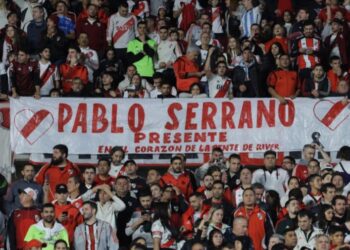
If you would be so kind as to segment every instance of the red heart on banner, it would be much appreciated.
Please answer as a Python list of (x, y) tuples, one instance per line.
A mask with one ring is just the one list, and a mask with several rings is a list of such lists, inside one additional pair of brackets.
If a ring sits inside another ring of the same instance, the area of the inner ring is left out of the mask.
[[(27, 141), (31, 146), (42, 137), (52, 126), (54, 122), (53, 115), (48, 111), (44, 109), (35, 112), (29, 109), (24, 109), (18, 112), (17, 112), (14, 118), (15, 127)], [(37, 128), (40, 127), (40, 130)]]
[(349, 103), (343, 103), (342, 101), (334, 102), (330, 100), (319, 100), (314, 106), (313, 110), (315, 117), (329, 129), (333, 131), (334, 131), (350, 116), (350, 112), (348, 108), (346, 107), (349, 107)]

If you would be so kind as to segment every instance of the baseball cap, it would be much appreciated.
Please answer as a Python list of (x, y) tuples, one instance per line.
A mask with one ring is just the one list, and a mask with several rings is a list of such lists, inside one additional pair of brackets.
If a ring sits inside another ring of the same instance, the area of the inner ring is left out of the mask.
[(56, 193), (62, 194), (63, 193), (68, 193), (68, 190), (66, 185), (64, 184), (59, 184), (57, 185), (56, 186)]
[(324, 162), (321, 162), (320, 165), (320, 169), (321, 171), (328, 170), (333, 170), (333, 168), (332, 164)]
[(25, 247), (24, 247), (25, 249), (29, 249), (33, 247), (46, 247), (47, 245), (47, 244), (35, 239), (31, 240), (30, 241), (25, 243)]
[(19, 194), (24, 193), (30, 196), (33, 200), (34, 201), (36, 201), (37, 197), (37, 192), (33, 189), (29, 187), (28, 187), (24, 189), (19, 189), (18, 192)]

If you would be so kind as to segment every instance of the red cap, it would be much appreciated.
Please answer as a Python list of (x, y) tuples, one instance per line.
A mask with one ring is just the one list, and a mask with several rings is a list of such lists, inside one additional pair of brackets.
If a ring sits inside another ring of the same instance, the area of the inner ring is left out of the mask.
[(46, 243), (42, 243), (41, 241), (34, 239), (32, 240), (31, 240), (28, 242), (26, 242), (25, 247), (25, 249), (30, 249), (32, 247), (46, 247), (47, 245)]

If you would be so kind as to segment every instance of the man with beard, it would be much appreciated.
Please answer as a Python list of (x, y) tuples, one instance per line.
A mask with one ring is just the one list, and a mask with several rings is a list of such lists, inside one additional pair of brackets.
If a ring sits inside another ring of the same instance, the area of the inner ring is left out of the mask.
[(340, 195), (336, 195), (333, 199), (332, 204), (334, 209), (334, 213), (333, 222), (337, 225), (342, 225), (345, 223), (346, 215), (346, 199), (344, 196)]
[(204, 176), (204, 177), (202, 181), (202, 185), (197, 189), (197, 192), (202, 194), (205, 198), (206, 199), (210, 199), (212, 196), (212, 189), (214, 181), (214, 179), (212, 175), (208, 173)]
[(276, 227), (276, 233), (280, 234), (281, 235), (289, 228), (296, 228), (297, 226), (297, 214), (300, 210), (300, 206), (299, 201), (295, 198), (290, 198), (286, 203), (287, 214), (280, 220), (277, 222)]
[[(125, 229), (127, 224), (131, 218), (132, 214), (137, 206), (137, 199), (131, 196), (130, 187), (130, 181), (128, 177), (124, 176), (120, 176), (116, 178), (116, 180), (114, 188), (116, 192), (116, 195), (123, 201), (126, 206), (126, 207), (122, 212), (118, 213), (117, 222), (118, 228)], [(125, 230), (117, 230), (117, 236), (119, 240), (121, 246), (129, 245), (131, 242), (131, 237), (130, 237), (125, 234)]]
[(163, 184), (171, 185), (177, 187), (182, 193), (186, 199), (188, 199), (190, 194), (192, 194), (193, 190), (192, 184), (191, 183), (191, 179), (188, 173), (183, 171), (182, 162), (182, 158), (181, 158), (177, 156), (171, 158), (171, 164), (169, 168), (167, 173), (162, 176), (161, 181)]
[(68, 150), (67, 145), (59, 144), (55, 146), (54, 145), (51, 163), (49, 163), (43, 166), (35, 177), (35, 181), (41, 185), (48, 185), (49, 190), (48, 199), (49, 203), (53, 200), (56, 186), (60, 184), (66, 184), (69, 177), (74, 176), (80, 176), (80, 171), (77, 166), (76, 166), (71, 162), (67, 159), (68, 155)]
[(125, 230), (126, 235), (131, 236), (134, 241), (137, 237), (142, 237), (146, 240), (146, 244), (149, 249), (152, 249), (153, 245), (153, 240), (152, 236), (151, 231), (153, 212), (151, 207), (152, 205), (152, 197), (151, 193), (149, 189), (143, 189), (138, 192), (138, 198), (140, 206), (136, 208), (132, 215), (131, 220), (127, 224)]
[(68, 234), (66, 230), (62, 224), (56, 222), (55, 217), (55, 210), (54, 205), (50, 203), (43, 204), (43, 209), (41, 215), (42, 219), (38, 223), (31, 225), (24, 239), (25, 242), (28, 242), (32, 240), (38, 240), (42, 242), (47, 244), (46, 250), (54, 250), (54, 243), (58, 240), (63, 240), (68, 243)]
[(209, 206), (211, 207), (216, 205), (217, 206), (222, 206), (224, 211), (224, 215), (223, 222), (229, 225), (231, 225), (232, 221), (232, 216), (231, 216), (234, 210), (234, 208), (231, 203), (228, 203), (224, 198), (224, 184), (220, 181), (216, 180), (218, 181), (214, 181), (214, 182), (212, 190), (213, 197), (204, 201), (204, 204)]
[(182, 214), (182, 221), (181, 219), (182, 226), (181, 230), (183, 235), (188, 236), (186, 237), (190, 238), (193, 236), (194, 230), (195, 225), (197, 221), (203, 219), (204, 215), (208, 213), (211, 207), (207, 206), (203, 206), (203, 195), (200, 193), (196, 192), (191, 195), (189, 199), (190, 206), (189, 207), (186, 211), (186, 212)]
[(114, 249), (119, 249), (119, 245), (118, 240), (114, 231), (109, 223), (96, 219), (97, 208), (97, 204), (91, 201), (86, 201), (82, 208), (83, 211), (84, 223), (81, 224), (76, 228), (74, 236), (75, 243), (74, 245), (75, 249), (93, 249), (97, 250)]

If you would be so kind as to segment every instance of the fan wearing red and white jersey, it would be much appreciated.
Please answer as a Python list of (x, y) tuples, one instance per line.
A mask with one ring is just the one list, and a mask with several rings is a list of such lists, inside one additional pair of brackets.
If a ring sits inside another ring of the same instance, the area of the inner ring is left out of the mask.
[(131, 12), (133, 15), (143, 20), (147, 17), (149, 16), (150, 9), (149, 6), (148, 2), (144, 0), (136, 0)]
[(57, 68), (56, 65), (50, 62), (50, 48), (46, 47), (44, 47), (40, 53), (39, 67), (40, 69), (40, 95), (43, 96), (49, 96), (50, 91), (54, 88), (59, 88), (59, 73)]
[(175, 0), (174, 3), (173, 10), (173, 14), (174, 18), (177, 18), (178, 22), (178, 27), (184, 29), (186, 33), (187, 31), (193, 20), (194, 22), (195, 20), (195, 10), (197, 10), (197, 11), (202, 9), (199, 3), (199, 1), (195, 0)]
[(231, 98), (233, 95), (233, 89), (232, 82), (230, 78), (226, 76), (227, 68), (227, 64), (223, 61), (221, 61), (217, 62), (216, 67), (216, 74), (215, 74), (211, 71), (210, 64), (212, 54), (215, 49), (214, 47), (213, 47), (209, 49), (209, 52), (207, 60), (206, 59), (205, 69), (208, 81), (209, 95), (210, 98)]
[(135, 16), (129, 14), (128, 9), (128, 3), (124, 2), (120, 4), (117, 13), (113, 14), (108, 20), (107, 35), (106, 39), (109, 45), (113, 46), (117, 51), (117, 55), (119, 49), (119, 52), (125, 53), (122, 59), (126, 59), (126, 49), (129, 41), (134, 39), (136, 34), (137, 26), (137, 20)]
[(222, 11), (219, 5), (219, 1), (217, 0), (212, 0), (210, 11), (211, 12), (211, 16), (212, 30), (214, 34), (221, 34), (225, 31), (223, 31), (222, 20), (223, 22), (221, 15), (222, 15)]

